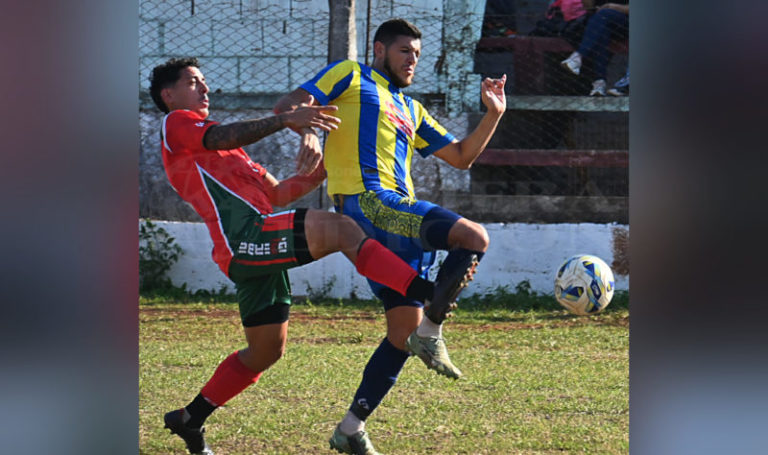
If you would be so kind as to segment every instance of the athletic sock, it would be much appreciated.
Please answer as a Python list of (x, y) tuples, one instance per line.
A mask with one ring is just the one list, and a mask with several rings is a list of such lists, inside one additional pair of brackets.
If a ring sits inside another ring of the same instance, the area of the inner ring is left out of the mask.
[[(262, 372), (255, 372), (246, 367), (238, 358), (238, 350), (230, 355), (218, 366), (213, 375), (201, 390), (199, 396), (204, 402), (196, 398), (186, 409), (192, 417), (190, 421), (201, 424), (215, 408), (222, 405), (241, 392), (250, 385), (258, 381)], [(205, 403), (214, 409), (207, 410)]]
[[(418, 276), (418, 273), (400, 258), (377, 241), (367, 237), (362, 243), (357, 254), (355, 265), (358, 272), (367, 278), (391, 288), (402, 295), (421, 300), (425, 299), (428, 292), (428, 285), (421, 286), (421, 284), (410, 290), (415, 293), (421, 291), (424, 295), (417, 297), (408, 296), (408, 292), (411, 285)], [(420, 278), (419, 281), (427, 281)]]
[(405, 297), (423, 302), (432, 299), (434, 294), (434, 283), (416, 275), (411, 282), (406, 291)]
[(425, 316), (422, 320), (420, 324), (416, 330), (418, 336), (423, 337), (442, 337), (442, 324), (435, 323)]
[(444, 269), (446, 272), (464, 262), (467, 257), (473, 254), (477, 256), (478, 262), (483, 258), (484, 252), (475, 251), (462, 248), (458, 248), (450, 251), (443, 262), (438, 273), (437, 280), (441, 279)]
[[(462, 248), (458, 248), (450, 251), (440, 267), (435, 284), (436, 286), (447, 285), (452, 285), (457, 282), (453, 281), (459, 278), (459, 273), (464, 274), (468, 265), (472, 255), (476, 255), (478, 262), (484, 256), (483, 252), (469, 250)], [(425, 318), (431, 322), (438, 325), (442, 324), (450, 309), (451, 302), (445, 301), (441, 298), (439, 302), (431, 302), (425, 309)], [(427, 324), (424, 328), (420, 326), (421, 332), (417, 332), (421, 337), (421, 333), (431, 330)], [(460, 288), (456, 290), (455, 299), (464, 290)], [(451, 288), (441, 288), (441, 292), (450, 292)], [(447, 276), (453, 277), (449, 281), (445, 282)], [(443, 296), (441, 293), (441, 297), (449, 297), (447, 295)]]
[(349, 436), (364, 430), (365, 422), (359, 418), (350, 410), (347, 413), (339, 425), (339, 430), (344, 434)]
[(216, 408), (216, 406), (212, 404), (199, 393), (183, 410), (183, 421), (186, 426), (193, 428), (200, 428), (208, 417)]
[(390, 343), (388, 339), (384, 338), (369, 360), (364, 370), (361, 383), (355, 395), (349, 411), (362, 421), (366, 420), (369, 415), (374, 411), (395, 383), (400, 372), (409, 356), (409, 353), (396, 348)]

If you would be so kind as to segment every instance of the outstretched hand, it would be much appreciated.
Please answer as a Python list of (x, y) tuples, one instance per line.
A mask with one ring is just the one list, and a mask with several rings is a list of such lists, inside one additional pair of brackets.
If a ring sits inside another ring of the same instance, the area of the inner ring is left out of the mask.
[(316, 101), (313, 96), (309, 95), (308, 101), (293, 106), (292, 110), (282, 113), (287, 116), (284, 121), (288, 127), (301, 135), (301, 142), (296, 162), (296, 171), (299, 176), (307, 176), (316, 170), (323, 157), (323, 151), (318, 136), (313, 128), (319, 128), (325, 131), (336, 130), (341, 121), (338, 117), (324, 113), (336, 111), (339, 107), (331, 105), (324, 106), (314, 105)]
[(329, 131), (337, 129), (341, 120), (337, 117), (324, 113), (336, 111), (338, 107), (333, 105), (319, 106), (304, 105), (290, 111), (282, 113), (284, 124), (295, 131), (298, 131), (304, 128), (319, 128), (325, 131)]
[(501, 115), (506, 111), (506, 96), (504, 91), (504, 87), (506, 80), (506, 73), (501, 78), (497, 79), (486, 78), (482, 81), (481, 92), (482, 101), (488, 110), (489, 112)]

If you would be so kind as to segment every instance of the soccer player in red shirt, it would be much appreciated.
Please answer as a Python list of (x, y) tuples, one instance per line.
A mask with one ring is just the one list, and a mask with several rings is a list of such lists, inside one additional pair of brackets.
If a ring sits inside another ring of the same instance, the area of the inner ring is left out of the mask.
[[(208, 86), (195, 58), (170, 60), (152, 70), (150, 93), (157, 107), (166, 114), (162, 127), (162, 151), (164, 166), (170, 182), (179, 195), (192, 206), (205, 222), (214, 244), (213, 258), (220, 268), (235, 284), (241, 318), (248, 346), (233, 353), (221, 363), (200, 392), (186, 407), (166, 413), (165, 426), (183, 439), (191, 454), (213, 454), (204, 439), (203, 423), (212, 412), (259, 379), (260, 375), (282, 356), (286, 342), (290, 301), (290, 290), (287, 269), (308, 263), (340, 250), (362, 275), (387, 285), (409, 298), (425, 301), (433, 298), (436, 287), (378, 242), (366, 236), (352, 219), (344, 215), (317, 210), (297, 209), (273, 214), (273, 205), (284, 206), (306, 194), (318, 186), (326, 176), (319, 154), (313, 155), (313, 143), (318, 140), (311, 127), (328, 131), (337, 128), (340, 119), (333, 116), (336, 106), (304, 106), (273, 116), (224, 124), (209, 120)], [(287, 127), (302, 134), (301, 163), (296, 175), (280, 182), (264, 168), (251, 160), (242, 147)]]

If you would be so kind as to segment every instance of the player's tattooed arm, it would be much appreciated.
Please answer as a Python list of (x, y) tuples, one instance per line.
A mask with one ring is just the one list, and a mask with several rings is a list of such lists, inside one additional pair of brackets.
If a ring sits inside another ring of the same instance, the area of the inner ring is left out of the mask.
[(203, 137), (203, 144), (206, 149), (213, 150), (227, 150), (240, 147), (257, 141), (286, 127), (298, 131), (307, 128), (319, 128), (326, 131), (338, 128), (340, 119), (327, 113), (337, 110), (337, 106), (304, 106), (296, 109), (273, 116), (259, 119), (242, 121), (224, 125), (211, 126)]
[(265, 118), (241, 121), (223, 125), (215, 125), (209, 128), (203, 138), (203, 144), (206, 149), (211, 150), (228, 150), (238, 148), (258, 141), (263, 138), (284, 128), (285, 126), (282, 116), (271, 116)]

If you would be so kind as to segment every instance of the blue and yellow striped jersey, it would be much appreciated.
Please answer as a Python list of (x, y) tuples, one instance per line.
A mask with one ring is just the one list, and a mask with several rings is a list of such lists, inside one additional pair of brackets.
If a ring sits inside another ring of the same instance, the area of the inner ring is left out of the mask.
[(411, 176), (411, 160), (415, 149), (425, 158), (456, 139), (434, 120), (420, 103), (405, 95), (378, 70), (350, 60), (340, 60), (329, 65), (300, 87), (310, 92), (321, 105), (331, 104), (339, 107), (333, 114), (341, 119), (341, 127), (330, 132), (325, 143), (325, 165), (328, 175), (328, 194), (355, 194), (370, 190), (388, 189), (396, 191), (406, 197), (415, 198), (414, 188)]

